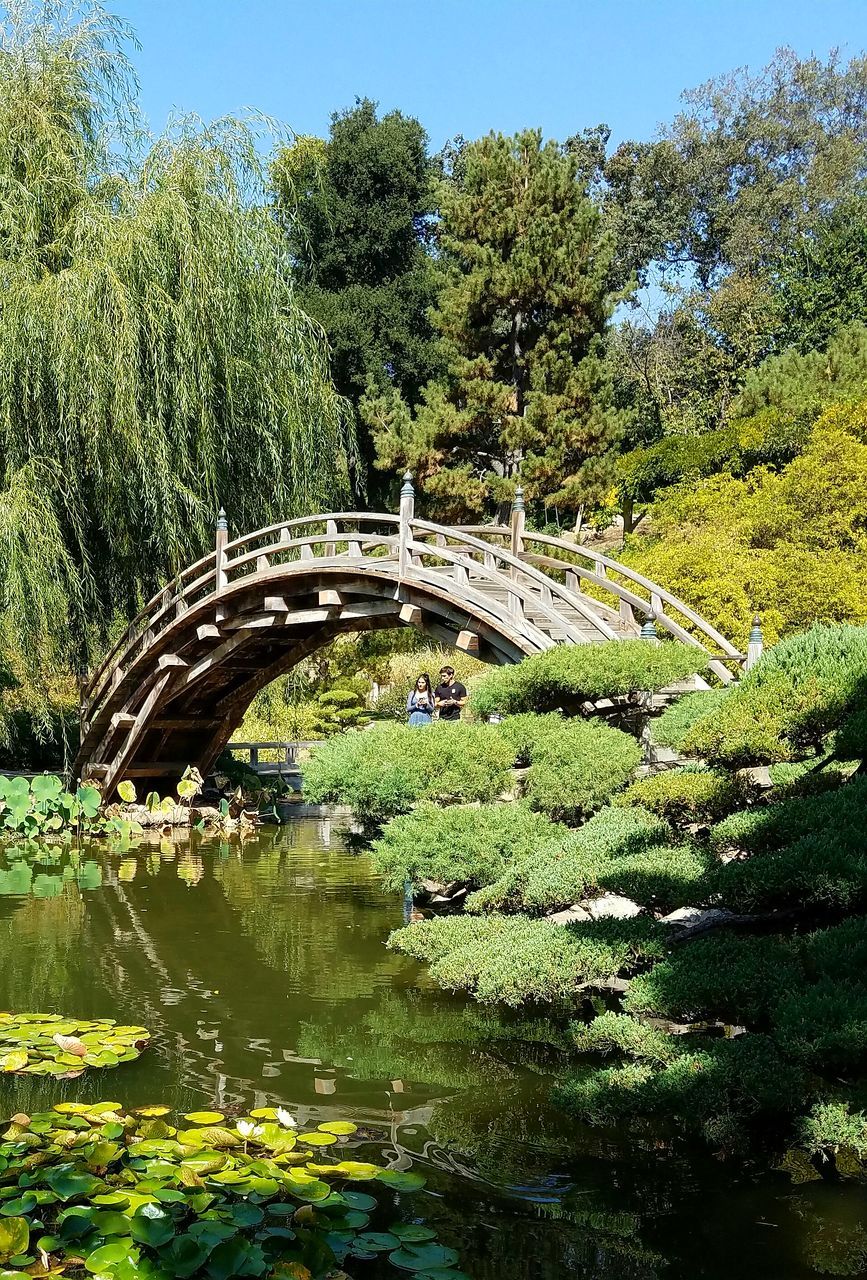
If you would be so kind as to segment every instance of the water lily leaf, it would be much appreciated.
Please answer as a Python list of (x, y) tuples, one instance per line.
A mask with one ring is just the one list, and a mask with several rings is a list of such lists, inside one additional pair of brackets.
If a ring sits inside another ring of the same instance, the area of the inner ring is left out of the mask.
[(277, 1118), (277, 1110), (273, 1107), (262, 1107), (252, 1110), (250, 1113), (251, 1118), (259, 1120), (268, 1120), (275, 1121)]
[(129, 1219), (132, 1238), (141, 1243), (156, 1248), (162, 1247), (175, 1237), (175, 1226), (174, 1219), (167, 1213), (163, 1211), (155, 1212), (146, 1212), (151, 1206), (143, 1206), (140, 1210)]
[(398, 1249), (401, 1242), (393, 1235), (387, 1232), (365, 1232), (358, 1235), (356, 1242), (361, 1248), (369, 1252), (385, 1252)]
[(60, 778), (53, 775), (42, 774), (34, 777), (30, 785), (30, 791), (35, 801), (40, 803), (57, 800), (62, 795), (64, 788)]
[(135, 803), (137, 795), (135, 786), (133, 782), (129, 780), (124, 780), (119, 783), (117, 788), (118, 794), (123, 801), (127, 803)]
[(4, 1072), (14, 1072), (21, 1071), (28, 1063), (29, 1055), (26, 1049), (9, 1051), (0, 1061)]
[(422, 1272), (448, 1268), (458, 1261), (458, 1255), (455, 1250), (433, 1243), (426, 1243), (415, 1246), (407, 1243), (401, 1249), (389, 1254), (389, 1261), (398, 1268), (416, 1272)]
[(120, 1239), (103, 1245), (92, 1252), (85, 1258), (85, 1267), (93, 1274), (99, 1274), (127, 1258), (130, 1254), (132, 1247), (131, 1241), (126, 1239)]
[(195, 1124), (208, 1126), (221, 1124), (225, 1119), (225, 1115), (219, 1112), (204, 1110), (185, 1114), (185, 1119)]
[(311, 1146), (327, 1146), (335, 1144), (337, 1139), (333, 1134), (325, 1132), (308, 1132), (298, 1135), (298, 1142), (305, 1142)]
[(144, 1117), (161, 1117), (170, 1113), (171, 1108), (161, 1105), (150, 1105), (141, 1107), (135, 1109), (135, 1114)]
[(64, 1201), (74, 1197), (87, 1196), (103, 1185), (100, 1179), (88, 1173), (75, 1170), (70, 1166), (61, 1166), (46, 1176), (46, 1181), (53, 1191)]
[[(347, 1190), (340, 1193), (346, 1204), (355, 1209), (368, 1212), (376, 1208), (377, 1203), (376, 1199), (368, 1194), (350, 1190)], [(393, 1228), (388, 1229), (394, 1234)]]
[(389, 1228), (390, 1233), (398, 1237), (401, 1241), (411, 1243), (420, 1243), (435, 1239), (436, 1231), (426, 1226), (413, 1224), (396, 1223)]
[(366, 1162), (352, 1161), (343, 1161), (333, 1167), (335, 1172), (343, 1174), (351, 1180), (365, 1180), (375, 1178), (380, 1171), (378, 1166)]
[(419, 1190), (425, 1186), (427, 1180), (418, 1173), (393, 1170), (378, 1170), (377, 1179), (393, 1189), (405, 1192), (411, 1192)]
[(14, 1216), (0, 1220), (0, 1262), (5, 1262), (26, 1252), (29, 1244), (30, 1228), (26, 1219), (21, 1216)]
[(351, 1122), (341, 1121), (332, 1121), (317, 1125), (318, 1129), (322, 1132), (339, 1136), (349, 1136), (357, 1132), (357, 1126)]
[(85, 1114), (91, 1109), (89, 1104), (74, 1102), (61, 1102), (54, 1105), (53, 1110), (59, 1114), (64, 1115), (74, 1115)]

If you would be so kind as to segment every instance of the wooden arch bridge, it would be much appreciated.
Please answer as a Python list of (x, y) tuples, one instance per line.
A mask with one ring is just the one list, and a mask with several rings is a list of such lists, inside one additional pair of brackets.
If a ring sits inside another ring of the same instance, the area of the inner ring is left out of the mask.
[(189, 764), (208, 773), (256, 692), (343, 632), (410, 625), (445, 643), (495, 663), (511, 663), (560, 643), (588, 643), (663, 632), (710, 653), (712, 669), (724, 683), (732, 680), (745, 657), (685, 603), (622, 564), (573, 542), (526, 531), (520, 490), (508, 525), (446, 527), (415, 517), (411, 477), (405, 477), (398, 515), (354, 512), (296, 518), (229, 540), (225, 513), (219, 513), (215, 549), (180, 574), (148, 603), (97, 669), (85, 690), (77, 775), (101, 779), (106, 796), (126, 777), (151, 780), (180, 775)]

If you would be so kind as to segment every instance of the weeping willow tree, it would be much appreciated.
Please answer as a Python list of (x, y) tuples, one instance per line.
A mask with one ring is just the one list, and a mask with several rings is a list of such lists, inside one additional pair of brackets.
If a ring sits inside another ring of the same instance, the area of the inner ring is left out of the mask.
[(155, 141), (137, 123), (137, 84), (125, 51), (132, 36), (124, 25), (99, 7), (7, 4), (0, 45), (0, 644), (12, 643), (33, 666), (84, 656), (88, 634), (99, 645), (113, 619), (126, 616), (166, 578), (212, 543), (215, 512), (224, 504), (236, 529), (251, 529), (283, 516), (331, 508), (347, 492), (348, 437), (344, 407), (330, 383), (323, 334), (295, 302), (284, 236), (268, 206), (258, 127), (229, 118), (208, 126), (185, 118)]

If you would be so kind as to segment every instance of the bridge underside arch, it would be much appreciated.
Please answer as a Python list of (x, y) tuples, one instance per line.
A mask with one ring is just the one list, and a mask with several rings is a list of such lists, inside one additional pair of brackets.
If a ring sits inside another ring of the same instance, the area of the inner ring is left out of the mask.
[(456, 647), (490, 663), (507, 665), (553, 644), (542, 631), (493, 618), (483, 601), (454, 600), (448, 591), (397, 579), (390, 565), (358, 572), (342, 567), (313, 566), (301, 572), (273, 572), (257, 577), (255, 583), (241, 582), (200, 606), (188, 609), (115, 678), (91, 720), (84, 722), (77, 772), (102, 780), (105, 795), (111, 795), (120, 781), (129, 777), (141, 785), (179, 777), (188, 765), (208, 773), (258, 691), (343, 633), (411, 626), (440, 643)]

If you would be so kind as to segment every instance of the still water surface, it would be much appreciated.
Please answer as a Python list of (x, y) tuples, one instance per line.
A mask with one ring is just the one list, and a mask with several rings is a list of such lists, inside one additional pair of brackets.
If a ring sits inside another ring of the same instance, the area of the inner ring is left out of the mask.
[(197, 840), (144, 842), (121, 854), (100, 843), (78, 852), (47, 849), (0, 853), (0, 1009), (59, 1012), (147, 1025), (153, 1044), (137, 1062), (61, 1084), (23, 1078), (0, 1079), (0, 1116), (69, 1098), (114, 1098), (131, 1107), (160, 1101), (185, 1110), (289, 1104), (304, 1124), (345, 1117), (372, 1129), (386, 1163), (425, 1172), (429, 1184), (412, 1206), (437, 1228), (442, 1242), (460, 1249), (462, 1268), (476, 1280), (557, 1280), (561, 1277), (632, 1280), (756, 1277), (787, 1280), (867, 1271), (867, 1211), (863, 1188), (813, 1183), (798, 1187), (762, 1166), (718, 1161), (657, 1130), (630, 1135), (583, 1128), (551, 1106), (546, 1095), (562, 1054), (546, 1020), (485, 1010), (436, 991), (416, 963), (386, 950), (383, 941), (404, 916), (401, 898), (382, 892), (364, 854), (349, 851), (331, 819), (298, 819), (281, 828), (266, 828), (242, 845)]

